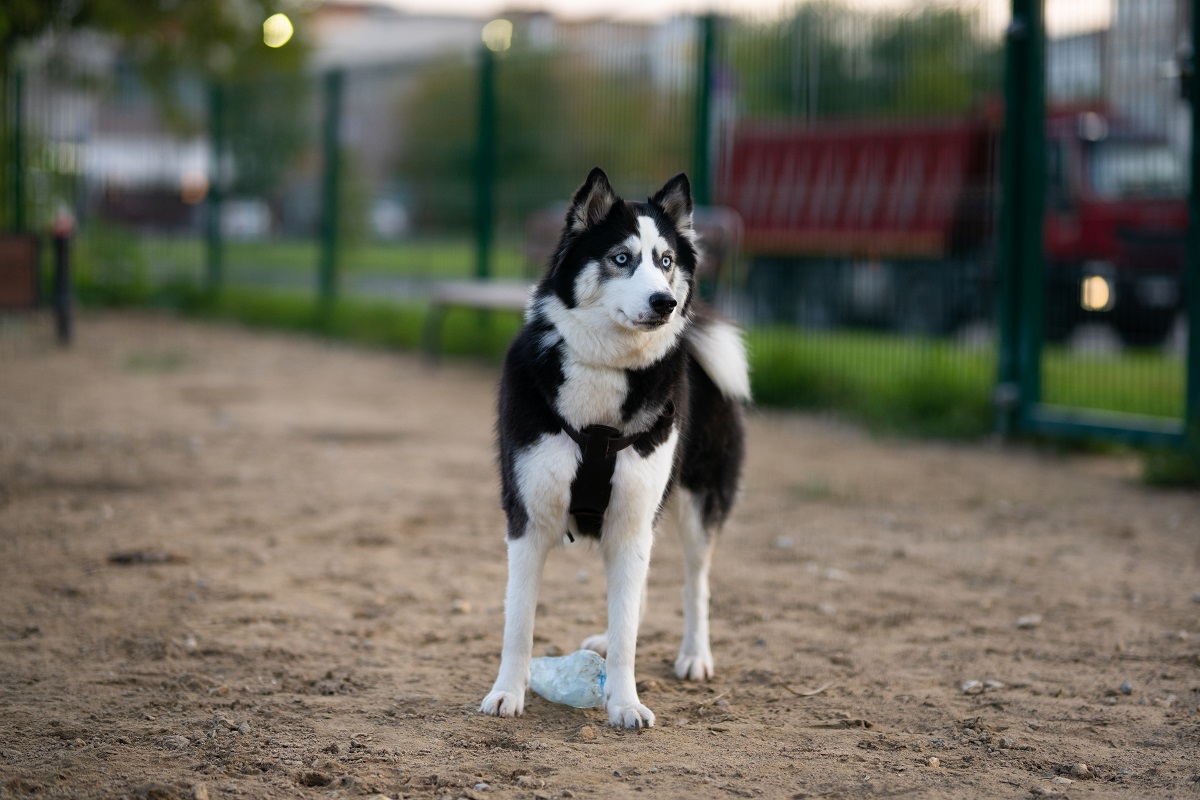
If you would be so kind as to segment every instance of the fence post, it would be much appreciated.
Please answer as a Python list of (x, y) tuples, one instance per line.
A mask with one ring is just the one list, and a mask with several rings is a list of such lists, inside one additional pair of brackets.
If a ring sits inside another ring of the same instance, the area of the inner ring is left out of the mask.
[(25, 161), (24, 148), (24, 75), (20, 68), (13, 70), (12, 128), (13, 144), (13, 227), (16, 233), (24, 232), (26, 224), (25, 217), (24, 188)]
[(480, 60), (478, 123), (475, 183), (476, 197), (475, 221), (476, 255), (476, 278), (485, 279), (491, 276), (491, 252), (494, 227), (494, 204), (497, 124), (495, 74), (495, 53), (486, 44), (480, 48)]
[(712, 123), (711, 106), (714, 77), (713, 63), (715, 54), (717, 19), (716, 14), (710, 13), (701, 18), (700, 49), (696, 67), (696, 95), (694, 125), (692, 189), (696, 205), (708, 205), (711, 201), (711, 132)]
[(206, 233), (206, 265), (205, 290), (211, 298), (220, 292), (223, 281), (223, 246), (221, 224), (223, 193), (223, 163), (225, 152), (225, 92), (219, 83), (213, 83), (209, 90), (209, 126), (210, 148), (209, 187), (207, 198)]
[(1188, 97), (1191, 107), (1191, 138), (1189, 172), (1189, 218), (1187, 241), (1186, 273), (1184, 283), (1187, 321), (1186, 390), (1184, 429), (1187, 435), (1187, 446), (1200, 464), (1200, 152), (1196, 149), (1200, 138), (1200, 85), (1196, 73), (1200, 57), (1200, 2), (1191, 2), (1191, 46), (1190, 63), (1186, 65)]
[(1026, 107), (1021, 131), (1023, 156), (1020, 166), (1022, 173), (1019, 213), (1022, 217), (1020, 246), (1018, 263), (1021, 270), (1020, 296), (1021, 312), (1018, 319), (1021, 379), (1021, 411), (1022, 425), (1029, 419), (1034, 407), (1041, 402), (1041, 362), (1044, 334), (1044, 284), (1045, 280), (1043, 230), (1046, 170), (1045, 151), (1045, 61), (1044, 0), (1021, 0), (1028, 3), (1029, 34), (1026, 45), (1026, 65), (1021, 97)]
[(57, 339), (61, 346), (69, 346), (73, 338), (73, 310), (70, 259), (70, 243), (74, 228), (74, 218), (68, 213), (60, 213), (53, 222), (52, 241), (54, 262), (53, 293)]
[(1042, 224), (1045, 174), (1044, 161), (1045, 114), (1044, 99), (1044, 37), (1042, 0), (1012, 0), (1011, 24), (1006, 32), (1004, 91), (1004, 124), (1002, 137), (998, 256), (997, 263), (998, 301), (998, 383), (995, 395), (998, 431), (1005, 434), (1016, 434), (1041, 396), (1040, 365), (1043, 322), (1043, 277)]
[(323, 139), (324, 169), (322, 185), (322, 217), (320, 257), (318, 275), (318, 298), (322, 307), (329, 308), (336, 296), (337, 288), (339, 209), (340, 135), (344, 73), (340, 68), (326, 72), (324, 86), (324, 110)]

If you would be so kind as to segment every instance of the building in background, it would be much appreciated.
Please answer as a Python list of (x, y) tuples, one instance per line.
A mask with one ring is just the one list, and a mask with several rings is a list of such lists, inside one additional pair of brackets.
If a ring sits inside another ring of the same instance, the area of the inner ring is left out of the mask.
[(1086, 102), (1102, 102), (1107, 88), (1110, 83), (1108, 54), (1109, 30), (1104, 29), (1065, 36), (1049, 40), (1046, 53), (1046, 97), (1049, 104), (1072, 104)]
[(1187, 150), (1190, 126), (1190, 111), (1180, 92), (1180, 59), (1188, 48), (1191, 22), (1191, 0), (1114, 0), (1115, 5), (1108, 57), (1108, 98), (1114, 109), (1150, 130), (1165, 134), (1180, 151)]
[(1061, 105), (1091, 103), (1102, 104), (1149, 132), (1166, 137), (1179, 152), (1186, 154), (1190, 133), (1190, 107), (1180, 93), (1181, 60), (1189, 49), (1191, 0), (1114, 0), (1111, 27), (1052, 39), (1047, 42), (1046, 71), (1047, 103)]

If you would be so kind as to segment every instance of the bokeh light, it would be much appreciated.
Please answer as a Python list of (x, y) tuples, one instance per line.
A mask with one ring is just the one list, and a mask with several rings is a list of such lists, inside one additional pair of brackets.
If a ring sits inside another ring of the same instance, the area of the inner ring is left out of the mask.
[(489, 50), (496, 52), (504, 51), (510, 48), (512, 40), (513, 28), (512, 22), (506, 19), (495, 19), (485, 25), (482, 32), (482, 39)]
[(288, 16), (282, 13), (276, 13), (265, 20), (263, 24), (263, 41), (268, 47), (277, 48), (282, 47), (293, 37), (294, 27)]

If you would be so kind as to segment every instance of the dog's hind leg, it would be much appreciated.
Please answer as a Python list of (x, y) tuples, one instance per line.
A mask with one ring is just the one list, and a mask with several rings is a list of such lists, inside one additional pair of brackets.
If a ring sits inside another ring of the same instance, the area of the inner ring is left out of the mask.
[(674, 670), (678, 678), (691, 680), (710, 680), (713, 676), (714, 670), (709, 631), (709, 588), (708, 575), (716, 539), (715, 531), (708, 530), (704, 524), (699, 496), (678, 486), (670, 500), (667, 512), (669, 523), (676, 528), (682, 542), (685, 566), (685, 577), (683, 593), (684, 617), (684, 636)]
[(519, 716), (523, 714), (524, 700), (529, 678), (536, 608), (542, 574), (550, 546), (549, 536), (525, 535), (508, 541), (508, 579), (505, 600), (505, 626), (500, 669), (492, 690), (484, 699), (480, 709), (483, 713), (498, 716)]

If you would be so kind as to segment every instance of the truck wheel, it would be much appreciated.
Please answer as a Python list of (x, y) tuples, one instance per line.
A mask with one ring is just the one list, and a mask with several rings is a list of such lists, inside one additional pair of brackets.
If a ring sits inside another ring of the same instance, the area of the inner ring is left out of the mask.
[(952, 332), (954, 317), (944, 287), (936, 281), (928, 280), (916, 281), (900, 298), (895, 315), (895, 328), (902, 333), (923, 336), (941, 336)]
[(1147, 312), (1140, 314), (1120, 317), (1113, 321), (1123, 342), (1127, 345), (1133, 347), (1155, 347), (1163, 344), (1170, 332), (1174, 322), (1174, 315), (1160, 312)]
[(795, 320), (801, 327), (813, 330), (828, 330), (839, 326), (839, 318), (835, 305), (836, 299), (828, 293), (821, 293), (814, 291), (802, 292), (795, 306)]
[(1044, 320), (1043, 337), (1046, 342), (1060, 344), (1067, 340), (1075, 325), (1075, 321), (1066, 314), (1048, 311)]

